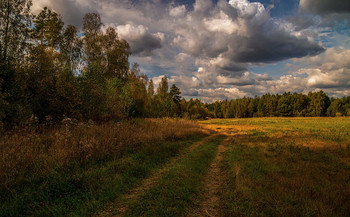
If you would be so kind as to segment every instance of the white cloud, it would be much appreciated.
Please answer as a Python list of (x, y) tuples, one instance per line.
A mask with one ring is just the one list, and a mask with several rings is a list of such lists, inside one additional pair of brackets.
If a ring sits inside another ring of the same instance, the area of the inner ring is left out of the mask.
[(169, 15), (175, 17), (182, 16), (184, 15), (186, 11), (186, 7), (183, 5), (176, 7), (170, 9), (169, 11)]
[[(210, 0), (196, 0), (191, 11), (183, 5), (174, 6), (174, 1), (168, 4), (163, 1), (140, 1), (124, 0), (120, 1), (102, 0), (34, 0), (34, 10), (38, 11), (40, 7), (47, 6), (53, 8), (62, 14), (65, 22), (81, 26), (83, 15), (88, 12), (99, 12), (104, 23), (115, 28), (121, 38), (125, 39), (130, 43), (133, 55), (131, 60), (141, 62), (141, 68), (146, 69), (148, 74), (154, 76), (153, 80), (156, 88), (164, 74), (168, 75), (170, 83), (176, 83), (187, 96), (197, 96), (208, 101), (215, 99), (232, 98), (259, 95), (267, 92), (280, 93), (286, 91), (296, 91), (303, 92), (320, 88), (327, 88), (335, 93), (345, 93), (344, 89), (349, 87), (349, 58), (350, 54), (345, 48), (329, 49), (324, 53), (323, 45), (318, 42), (319, 36), (317, 32), (307, 27), (313, 24), (312, 19), (302, 23), (298, 20), (288, 20), (271, 18), (269, 8), (265, 8), (263, 4), (246, 0), (219, 0), (216, 5)], [(303, 65), (291, 75), (280, 75), (276, 80), (267, 74), (258, 74), (251, 72), (251, 68), (258, 65), (276, 62), (292, 58), (300, 58), (297, 63)]]
[(310, 64), (311, 63), (313, 64), (308, 67), (300, 69), (298, 73), (301, 74), (306, 74), (307, 76), (308, 84), (307, 82), (308, 87), (329, 88), (335, 88), (339, 87), (350, 88), (350, 50), (340, 47), (336, 48), (330, 48), (324, 53), (320, 55), (313, 57), (305, 58), (299, 61)]
[(233, 22), (233, 20), (227, 15), (222, 11), (220, 11), (219, 16), (216, 18), (208, 19), (204, 19), (204, 24), (207, 29), (208, 30), (212, 32), (222, 32), (227, 34), (231, 34), (236, 33), (242, 35), (244, 35), (244, 30), (245, 32), (244, 25), (242, 25), (238, 22)]
[(249, 96), (249, 93), (241, 91), (240, 89), (231, 87), (232, 88), (217, 88), (199, 89), (198, 91), (198, 95), (203, 96), (201, 97), (204, 101), (209, 102), (211, 102), (219, 100), (227, 99), (231, 99), (242, 98), (245, 96)]
[(147, 55), (145, 56), (151, 55), (153, 50), (157, 49), (162, 47), (162, 41), (164, 41), (164, 35), (161, 33), (157, 33), (153, 34), (149, 33), (148, 28), (141, 25), (136, 26), (131, 24), (128, 24), (124, 25), (120, 25), (116, 27), (118, 34), (121, 38), (126, 40), (129, 42), (131, 49), (132, 54), (137, 55), (135, 54)]
[(180, 53), (176, 55), (174, 59), (176, 63), (186, 63), (191, 57), (191, 55), (184, 53)]

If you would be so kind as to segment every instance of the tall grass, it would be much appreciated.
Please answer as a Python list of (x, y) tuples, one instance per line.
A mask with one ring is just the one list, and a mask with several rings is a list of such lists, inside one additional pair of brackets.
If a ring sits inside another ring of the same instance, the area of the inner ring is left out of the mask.
[[(191, 139), (204, 134), (203, 130), (194, 122), (183, 120), (161, 119), (138, 120), (116, 123), (106, 123), (101, 125), (93, 124), (80, 124), (76, 125), (68, 124), (51, 128), (35, 129), (24, 129), (20, 131), (8, 132), (0, 136), (0, 201), (0, 210), (3, 209), (4, 213), (0, 212), (0, 216), (34, 215), (66, 215), (77, 208), (71, 207), (88, 202), (87, 206), (77, 213), (88, 213), (92, 211), (115, 197), (115, 192), (121, 192), (131, 187), (137, 182), (138, 177), (146, 176), (151, 170), (156, 168), (170, 157), (177, 153), (185, 144), (191, 143)], [(98, 198), (93, 198), (95, 194)]]
[(126, 151), (137, 149), (140, 145), (155, 141), (160, 141), (183, 138), (203, 132), (194, 122), (183, 120), (161, 119), (149, 119), (147, 120), (135, 120), (127, 122), (113, 123), (108, 123), (100, 125), (92, 124), (65, 125), (51, 129), (44, 129), (39, 131), (31, 129), (24, 129), (19, 132), (8, 132), (0, 136), (0, 187), (4, 189), (21, 180), (22, 178), (35, 172), (45, 173), (55, 166), (62, 165), (74, 160), (80, 163), (86, 163), (92, 160), (100, 160), (118, 157)]

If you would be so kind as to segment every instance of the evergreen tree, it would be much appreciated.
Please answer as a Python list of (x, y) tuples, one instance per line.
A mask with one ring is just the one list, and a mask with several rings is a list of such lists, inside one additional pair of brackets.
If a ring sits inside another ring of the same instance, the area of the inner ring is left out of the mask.
[(170, 89), (170, 96), (175, 104), (178, 104), (181, 100), (181, 93), (179, 88), (174, 84), (173, 84)]
[(40, 46), (44, 48), (49, 47), (56, 50), (61, 43), (63, 37), (62, 32), (64, 24), (62, 20), (60, 15), (55, 12), (53, 12), (49, 9), (45, 7), (37, 16), (35, 16), (33, 21), (34, 23), (34, 27), (32, 33), (32, 37), (38, 41), (39, 41)]

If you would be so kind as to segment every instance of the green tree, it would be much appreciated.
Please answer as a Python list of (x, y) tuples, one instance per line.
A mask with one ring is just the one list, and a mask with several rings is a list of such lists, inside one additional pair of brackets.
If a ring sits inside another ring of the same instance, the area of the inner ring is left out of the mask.
[(63, 34), (61, 43), (60, 44), (60, 57), (61, 61), (64, 65), (68, 65), (68, 66), (72, 72), (74, 72), (78, 70), (79, 65), (81, 61), (82, 51), (82, 40), (77, 36), (78, 32), (76, 27), (71, 25), (68, 25)]
[(330, 104), (330, 100), (328, 96), (322, 91), (318, 92), (312, 93), (310, 92), (308, 95), (308, 96), (310, 100), (308, 111), (308, 115), (313, 116), (325, 116), (328, 108)]
[(158, 88), (157, 89), (157, 93), (155, 98), (155, 102), (157, 106), (157, 115), (161, 117), (170, 116), (171, 114), (172, 100), (170, 97), (168, 90), (168, 80), (166, 76), (164, 76), (161, 80), (161, 81)]
[(278, 111), (281, 116), (288, 116), (286, 117), (292, 116), (293, 113), (292, 100), (291, 94), (288, 92), (289, 93), (284, 93), (278, 101)]
[(170, 96), (175, 104), (178, 104), (181, 100), (181, 92), (179, 88), (174, 84), (173, 84), (170, 89)]
[(57, 108), (60, 107), (55, 103), (58, 103), (57, 97), (60, 95), (57, 92), (57, 86), (56, 82), (63, 70), (60, 60), (60, 55), (59, 46), (62, 42), (63, 22), (60, 15), (46, 8), (44, 8), (33, 20), (34, 25), (33, 27), (32, 34), (35, 44), (31, 47), (28, 58), (29, 62), (28, 73), (28, 87), (29, 101), (34, 115), (39, 118), (39, 121), (43, 121), (48, 117), (58, 120), (61, 115)]
[(332, 101), (330, 105), (327, 110), (327, 116), (332, 116), (332, 117), (345, 115), (345, 111), (344, 111), (342, 99), (332, 99)]
[(168, 93), (168, 80), (166, 76), (164, 76), (161, 80), (161, 81), (158, 88), (157, 89), (157, 95), (161, 96), (160, 97), (165, 99), (166, 97), (167, 99)]
[(60, 15), (56, 13), (45, 7), (37, 16), (35, 16), (33, 20), (34, 24), (33, 32), (32, 34), (33, 38), (39, 41), (40, 46), (50, 47), (54, 49), (58, 49), (58, 47), (61, 43), (63, 37), (62, 32), (64, 24), (62, 20)]
[(105, 55), (106, 74), (109, 78), (114, 77), (124, 80), (126, 80), (129, 69), (129, 63), (128, 59), (130, 55), (130, 48), (128, 43), (124, 40), (119, 39), (117, 34), (114, 28), (110, 27), (106, 29), (106, 33), (103, 37), (103, 47)]
[(10, 0), (1, 0), (0, 3), (0, 121), (0, 125), (6, 126), (14, 124), (18, 124), (25, 121), (30, 114), (30, 108), (27, 101), (26, 86), (26, 75), (24, 67), (26, 52), (29, 47), (28, 41), (31, 22), (30, 8), (31, 4), (31, 0), (24, 0), (20, 1)]
[(30, 8), (32, 4), (32, 0), (1, 0), (0, 3), (0, 59), (9, 63), (10, 60), (14, 64), (18, 64), (22, 62), (24, 54), (24, 52), (27, 48), (28, 44), (27, 39), (29, 38), (29, 34), (31, 21)]
[(149, 97), (149, 98), (153, 98), (154, 94), (154, 84), (152, 79), (149, 81), (147, 93)]
[(94, 62), (99, 62), (97, 63), (101, 64), (103, 59), (102, 50), (102, 33), (101, 28), (102, 24), (100, 15), (96, 13), (88, 13), (84, 16), (83, 21), (83, 28), (82, 28), (84, 36), (84, 50), (87, 62), (88, 65)]
[(96, 62), (94, 62), (89, 65), (84, 72), (82, 83), (81, 82), (82, 88), (82, 94), (83, 116), (87, 119), (91, 119), (95, 121), (102, 121), (104, 117), (105, 113), (107, 109), (106, 104), (106, 80), (103, 71), (103, 67)]
[(171, 103), (172, 109), (172, 116), (181, 116), (181, 107), (179, 103), (180, 103), (181, 99), (181, 92), (179, 88), (174, 84), (173, 84), (170, 89), (170, 97), (172, 100), (172, 105)]

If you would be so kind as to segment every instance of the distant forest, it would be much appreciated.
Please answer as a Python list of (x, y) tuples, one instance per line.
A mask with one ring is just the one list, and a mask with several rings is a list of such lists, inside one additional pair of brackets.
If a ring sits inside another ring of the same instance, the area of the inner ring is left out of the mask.
[(129, 44), (124, 40), (120, 39), (114, 28), (108, 28), (102, 32), (102, 23), (99, 14), (89, 13), (84, 16), (82, 32), (78, 31), (77, 27), (70, 25), (64, 25), (61, 15), (45, 7), (37, 16), (30, 14), (31, 0), (16, 1), (1, 1), (0, 10), (0, 128), (8, 126), (36, 123), (51, 122), (58, 122), (66, 118), (75, 119), (85, 121), (90, 120), (101, 122), (112, 120), (120, 120), (133, 117), (180, 117), (193, 119), (210, 118), (234, 118), (276, 116), (350, 116), (350, 96), (339, 99), (330, 98), (322, 91), (306, 95), (286, 93), (279, 95), (266, 94), (260, 97), (229, 100), (212, 103), (203, 103), (197, 99), (186, 100), (182, 99), (180, 90), (174, 83), (169, 89), (167, 78), (163, 77), (155, 93), (153, 81), (148, 79), (146, 75), (141, 74), (138, 63), (129, 63), (130, 51)]

